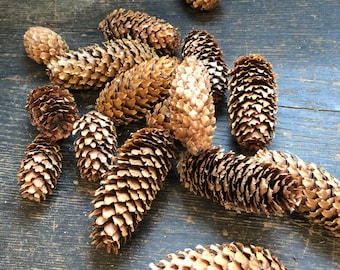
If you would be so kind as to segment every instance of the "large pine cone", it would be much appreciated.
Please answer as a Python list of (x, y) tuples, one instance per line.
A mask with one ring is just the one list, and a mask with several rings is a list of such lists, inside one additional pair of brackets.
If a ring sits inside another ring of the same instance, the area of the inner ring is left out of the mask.
[(59, 56), (65, 55), (69, 48), (66, 42), (62, 38), (59, 34), (48, 28), (39, 26), (31, 27), (25, 32), (23, 42), (24, 40), (24, 45), (27, 55), (36, 62), (40, 64), (42, 63), (46, 65), (53, 59), (55, 59)]
[(229, 244), (214, 244), (205, 246), (199, 245), (194, 249), (189, 248), (182, 250), (178, 250), (176, 253), (168, 254), (165, 259), (159, 261), (159, 262), (149, 264), (150, 268), (154, 270), (169, 269), (228, 269), (247, 270), (252, 269), (275, 270), (282, 270), (287, 269), (282, 262), (280, 262), (276, 256), (272, 256), (270, 250), (254, 245), (246, 246), (240, 243), (231, 243)]
[(42, 136), (44, 135), (39, 134), (27, 148), (25, 153), (25, 157), (22, 161), (18, 174), (18, 181), (20, 185), (19, 191), (25, 199), (26, 198), (39, 202), (46, 199), (46, 195), (52, 194), (61, 173), (62, 161), (62, 156), (59, 145), (55, 142), (50, 141), (49, 138)]
[(215, 104), (221, 101), (224, 97), (226, 93), (228, 80), (227, 78), (228, 74), (227, 64), (225, 63), (223, 53), (214, 37), (205, 30), (192, 30), (184, 39), (184, 43), (182, 49), (182, 57), (190, 56), (192, 55), (201, 60), (204, 65), (208, 71), (211, 84), (211, 90), (210, 94), (213, 96)]
[(90, 111), (84, 115), (74, 124), (73, 135), (79, 132), (78, 136), (74, 141), (74, 147), (76, 155), (78, 168), (82, 179), (86, 179), (90, 181), (98, 181), (102, 176), (113, 164), (115, 151), (117, 144), (117, 138), (116, 129), (113, 122), (106, 116), (96, 111)]
[(26, 104), (26, 110), (29, 112), (32, 125), (36, 127), (40, 132), (53, 141), (57, 141), (61, 139), (66, 138), (71, 134), (74, 122), (79, 119), (78, 110), (73, 95), (66, 89), (51, 85), (44, 85), (46, 86), (35, 87), (29, 94)]
[(144, 128), (139, 130), (118, 149), (118, 154), (116, 158), (116, 164), (105, 174), (100, 187), (96, 190), (95, 198), (92, 203), (94, 207), (89, 216), (95, 218), (92, 224), (93, 231), (91, 232), (92, 244), (98, 247), (105, 247), (108, 253), (113, 252), (117, 254), (122, 245), (130, 237), (145, 214), (150, 208), (155, 196), (162, 186), (165, 179), (171, 167), (171, 160), (174, 155), (173, 139), (169, 132), (162, 129)]
[(135, 12), (131, 10), (126, 11), (125, 9), (119, 9), (113, 11), (109, 14), (100, 22), (99, 27), (100, 30), (107, 39), (116, 39), (131, 37), (135, 39), (139, 39), (153, 47), (161, 54), (173, 54), (179, 46), (179, 33), (175, 27), (163, 20), (139, 11)]
[(87, 89), (97, 90), (103, 88), (106, 83), (110, 81), (119, 73), (127, 70), (135, 65), (158, 56), (155, 50), (148, 45), (138, 40), (122, 39), (104, 41), (100, 46), (98, 44), (79, 49), (78, 51), (70, 51), (64, 55), (52, 61), (47, 65), (48, 73), (51, 83), (63, 86), (63, 87), (78, 90), (89, 90)]
[(182, 62), (177, 69), (175, 78), (172, 82), (172, 86), (170, 90), (170, 125), (176, 139), (177, 139), (192, 153), (196, 153), (199, 151), (210, 148), (212, 144), (213, 134), (215, 130), (215, 126), (216, 120), (214, 114), (215, 110), (213, 102), (213, 98), (210, 94), (210, 83), (208, 71), (201, 61), (194, 56), (189, 56), (184, 58)]
[(197, 9), (207, 11), (213, 10), (216, 6), (221, 0), (185, 0), (187, 4), (189, 4), (195, 9)]
[(263, 56), (256, 54), (249, 54), (251, 55), (239, 57), (234, 64), (234, 68), (229, 71), (231, 78), (228, 83), (228, 87), (230, 91), (229, 99), (227, 104), (232, 135), (236, 136), (237, 142), (242, 146), (253, 150), (257, 150), (265, 147), (269, 145), (275, 133), (275, 127), (277, 120), (277, 102), (278, 98), (276, 90), (277, 86), (275, 80), (276, 76), (272, 70), (272, 66)]
[(158, 57), (144, 62), (121, 74), (116, 78), (105, 86), (96, 102), (96, 110), (110, 117), (115, 124), (116, 125), (125, 125), (138, 120), (144, 118), (147, 112), (151, 110), (158, 102), (168, 96), (171, 83), (175, 75), (175, 70), (179, 63), (178, 57), (172, 57), (164, 56), (159, 58)]

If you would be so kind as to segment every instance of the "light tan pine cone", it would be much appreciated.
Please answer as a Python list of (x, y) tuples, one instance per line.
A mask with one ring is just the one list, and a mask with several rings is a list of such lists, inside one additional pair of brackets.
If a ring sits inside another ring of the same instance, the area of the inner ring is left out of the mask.
[(219, 102), (223, 99), (226, 94), (228, 79), (228, 71), (226, 63), (225, 64), (223, 53), (218, 44), (215, 38), (205, 30), (192, 30), (184, 39), (182, 49), (182, 57), (190, 56), (192, 55), (201, 60), (204, 65), (208, 71), (211, 84), (211, 90), (210, 94), (213, 96), (215, 104)]
[(197, 9), (207, 11), (213, 10), (221, 0), (186, 0), (186, 3), (191, 5), (194, 9)]
[(170, 105), (169, 98), (167, 98), (160, 102), (155, 105), (153, 111), (146, 114), (146, 124), (148, 127), (159, 128), (163, 128), (171, 131), (170, 118)]
[(286, 211), (293, 212), (299, 204), (302, 196), (298, 181), (278, 168), (273, 167), (269, 164), (252, 157), (247, 157), (243, 155), (237, 155), (231, 151), (227, 153), (223, 153), (219, 148), (215, 147), (194, 155), (187, 152), (180, 157), (177, 167), (179, 172), (181, 182), (194, 193), (218, 202), (227, 209), (257, 213), (263, 212), (268, 215), (272, 214), (281, 215)]
[(169, 99), (170, 103), (170, 125), (176, 139), (177, 139), (193, 154), (211, 147), (214, 133), (216, 120), (214, 115), (215, 111), (213, 100), (213, 98), (210, 94), (210, 88), (211, 88), (208, 71), (201, 61), (194, 56), (189, 56), (184, 58), (182, 62), (177, 69), (175, 78), (172, 82)]
[(152, 203), (161, 187), (172, 165), (171, 160), (174, 155), (174, 150), (173, 139), (169, 132), (162, 129), (148, 128), (142, 128), (133, 134), (118, 150), (118, 154), (116, 157), (116, 164), (105, 174), (100, 186), (95, 193), (95, 198), (92, 202), (94, 207), (89, 216), (95, 218), (92, 223), (92, 231), (90, 236), (92, 239), (92, 244), (98, 247), (106, 248), (108, 253), (112, 252), (117, 254), (122, 245), (129, 239), (139, 223), (150, 208)]
[(42, 63), (46, 65), (53, 59), (55, 59), (59, 56), (65, 55), (69, 48), (67, 44), (59, 34), (48, 28), (40, 26), (31, 27), (25, 32), (23, 40), (25, 49), (28, 56), (40, 65)]
[(229, 116), (229, 120), (231, 124), (231, 134), (235, 136), (239, 144), (244, 147), (249, 149), (256, 150), (266, 147), (270, 144), (275, 133), (275, 127), (277, 120), (277, 112), (278, 108), (277, 103), (278, 97), (276, 89), (277, 85), (275, 81), (276, 77), (272, 70), (272, 66), (265, 58), (258, 54), (249, 54), (251, 55), (239, 57), (234, 63), (234, 68), (229, 71), (230, 79), (228, 83), (228, 88), (230, 92), (227, 105)]
[(179, 250), (175, 253), (166, 255), (166, 259), (161, 260), (158, 262), (149, 264), (150, 268), (154, 270), (169, 269), (203, 270), (211, 269), (252, 270), (258, 269), (269, 270), (280, 270), (287, 269), (281, 261), (280, 262), (276, 256), (273, 256), (269, 250), (262, 247), (252, 245), (246, 246), (240, 243), (235, 242), (228, 244), (213, 244), (205, 246), (199, 245), (194, 249), (187, 248), (183, 250)]
[(155, 50), (148, 45), (138, 40), (126, 39), (118, 39), (104, 42), (100, 45), (97, 44), (83, 48), (80, 48), (76, 51), (70, 51), (64, 55), (52, 61), (47, 65), (48, 73), (51, 83), (75, 90), (97, 90), (103, 88), (107, 82), (111, 81), (119, 73), (125, 71), (131, 68), (135, 65), (158, 56)]
[(43, 85), (35, 88), (30, 92), (26, 102), (26, 109), (30, 115), (30, 119), (33, 126), (36, 126), (37, 130), (45, 136), (50, 138), (50, 140), (55, 141), (69, 137), (72, 131), (74, 122), (79, 118), (78, 110), (73, 96), (69, 91), (58, 86), (50, 85)]
[(179, 37), (180, 35), (176, 27), (175, 27), (163, 20), (138, 11), (126, 10), (121, 8), (113, 11), (104, 18), (99, 24), (99, 28), (106, 38), (107, 39), (117, 39), (130, 37), (141, 40), (157, 50), (161, 55), (166, 54), (173, 54), (179, 46)]
[(40, 133), (27, 148), (25, 153), (25, 157), (22, 161), (18, 174), (18, 181), (20, 185), (19, 191), (23, 197), (32, 200), (39, 202), (46, 199), (46, 196), (52, 194), (57, 182), (60, 177), (62, 164), (62, 156), (59, 145), (55, 142), (50, 141), (49, 138), (43, 136)]
[(303, 199), (298, 210), (306, 215), (311, 221), (324, 227), (331, 231), (338, 237), (340, 237), (340, 181), (324, 169), (320, 168), (315, 164), (310, 162), (306, 162), (292, 154), (282, 152), (273, 150), (259, 150), (255, 157), (263, 161), (270, 163), (274, 166), (278, 167), (286, 173), (290, 175), (298, 181), (302, 187)]
[(106, 116), (96, 111), (90, 111), (84, 115), (74, 124), (73, 131), (73, 135), (80, 133), (74, 141), (74, 146), (77, 162), (77, 166), (79, 170), (81, 178), (90, 181), (96, 181), (100, 180), (103, 174), (108, 171), (113, 164), (117, 143), (117, 138), (116, 129), (113, 122)]
[(179, 63), (178, 57), (162, 56), (164, 57), (157, 57), (144, 62), (121, 74), (105, 86), (105, 87), (101, 92), (96, 102), (96, 110), (110, 117), (116, 126), (125, 125), (138, 120), (144, 118), (147, 112), (153, 109), (154, 105), (168, 96), (171, 83), (175, 75), (175, 71)]

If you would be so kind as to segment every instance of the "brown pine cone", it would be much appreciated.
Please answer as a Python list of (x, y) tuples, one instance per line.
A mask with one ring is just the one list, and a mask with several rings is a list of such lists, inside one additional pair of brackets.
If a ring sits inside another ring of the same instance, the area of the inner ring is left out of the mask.
[(270, 250), (257, 246), (252, 245), (248, 246), (244, 246), (243, 244), (235, 242), (236, 243), (224, 244), (214, 244), (205, 246), (199, 245), (194, 249), (189, 248), (182, 250), (178, 250), (176, 253), (168, 254), (165, 259), (161, 260), (158, 262), (149, 264), (150, 268), (154, 270), (167, 269), (225, 269), (246, 270), (253, 269), (274, 270), (287, 269), (282, 262), (280, 262), (276, 256), (272, 256)]
[(118, 154), (116, 157), (116, 164), (105, 174), (100, 187), (96, 190), (95, 198), (92, 202), (94, 207), (89, 216), (95, 218), (92, 224), (92, 231), (91, 236), (93, 245), (106, 248), (108, 253), (112, 252), (117, 254), (120, 248), (133, 233), (146, 212), (150, 209), (152, 203), (157, 193), (160, 189), (171, 167), (171, 160), (174, 155), (173, 139), (169, 132), (162, 129), (148, 128), (142, 128), (133, 134), (132, 138), (128, 139), (118, 150)]
[(51, 141), (57, 141), (61, 139), (66, 138), (71, 134), (74, 122), (79, 118), (77, 106), (71, 93), (66, 89), (51, 85), (46, 85), (44, 86), (36, 87), (30, 92), (26, 102), (26, 110), (29, 112), (32, 125), (36, 127), (44, 136), (49, 137)]
[(170, 110), (169, 106), (170, 106), (169, 98), (167, 98), (160, 102), (155, 105), (153, 111), (146, 114), (146, 124), (148, 127), (159, 128), (163, 128), (171, 131), (170, 118)]
[(175, 78), (172, 82), (172, 86), (170, 90), (170, 95), (169, 99), (170, 103), (170, 125), (176, 139), (177, 139), (193, 154), (211, 147), (216, 120), (214, 115), (215, 111), (213, 102), (213, 98), (210, 94), (210, 83), (208, 71), (201, 61), (194, 56), (189, 56), (184, 58), (182, 62), (177, 69)]
[(97, 90), (103, 88), (107, 82), (111, 81), (120, 72), (125, 71), (131, 68), (135, 65), (158, 56), (155, 50), (146, 44), (138, 40), (121, 39), (110, 40), (99, 45), (98, 44), (78, 49), (78, 51), (70, 51), (64, 55), (52, 61), (47, 65), (48, 73), (51, 83), (75, 90)]
[(138, 11), (126, 10), (121, 8), (113, 11), (104, 18), (99, 24), (99, 29), (104, 35), (106, 39), (118, 39), (130, 37), (135, 39), (139, 39), (153, 47), (162, 55), (165, 54), (173, 54), (179, 46), (179, 38), (180, 34), (176, 28), (163, 20)]
[(73, 135), (79, 132), (78, 136), (74, 141), (74, 145), (77, 161), (77, 166), (80, 172), (81, 178), (90, 181), (96, 181), (100, 180), (103, 174), (108, 171), (113, 164), (117, 143), (117, 138), (116, 129), (113, 122), (106, 116), (96, 111), (90, 111), (84, 115), (74, 124), (73, 131)]
[(48, 28), (39, 26), (31, 27), (25, 32), (23, 41), (26, 52), (29, 57), (39, 64), (43, 63), (43, 64), (47, 65), (52, 59), (56, 59), (59, 56), (65, 55), (69, 48), (67, 44), (60, 35)]
[(19, 191), (22, 195), (25, 198), (39, 202), (46, 199), (46, 195), (52, 194), (61, 173), (62, 161), (62, 156), (59, 145), (55, 142), (50, 141), (49, 138), (43, 136), (40, 133), (27, 148), (25, 153), (25, 157), (22, 161), (18, 174), (18, 181), (20, 185)]
[(211, 86), (210, 94), (213, 96), (215, 104), (221, 101), (226, 94), (228, 79), (227, 80), (228, 73), (228, 69), (223, 57), (223, 53), (214, 37), (205, 30), (192, 30), (184, 39), (184, 43), (182, 47), (182, 57), (190, 56), (192, 55), (201, 60), (204, 66), (208, 69)]
[(111, 119), (117, 126), (122, 125), (126, 125), (134, 121), (144, 118), (147, 112), (151, 110), (155, 104), (169, 95), (169, 89), (179, 62), (178, 57), (172, 57), (164, 56), (159, 58), (157, 57), (144, 62), (121, 74), (116, 78), (105, 86), (105, 87), (101, 92), (96, 102), (96, 110), (110, 117)]
[(275, 127), (277, 120), (277, 102), (278, 98), (276, 90), (277, 86), (275, 80), (276, 76), (272, 71), (272, 66), (263, 56), (256, 54), (249, 54), (251, 55), (239, 57), (234, 64), (234, 68), (228, 72), (231, 77), (228, 83), (230, 93), (227, 104), (229, 116), (229, 120), (231, 124), (231, 134), (235, 136), (238, 142), (241, 146), (249, 149), (256, 150), (263, 148), (269, 145), (275, 133)]
[(220, 1), (221, 0), (186, 0), (186, 3), (191, 5), (194, 9), (197, 9), (207, 11), (213, 10)]

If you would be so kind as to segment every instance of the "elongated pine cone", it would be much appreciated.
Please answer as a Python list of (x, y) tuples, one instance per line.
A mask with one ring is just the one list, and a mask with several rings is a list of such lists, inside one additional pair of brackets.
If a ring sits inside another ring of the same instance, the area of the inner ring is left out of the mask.
[(231, 151), (227, 153), (223, 153), (219, 148), (215, 147), (195, 155), (185, 152), (180, 158), (177, 166), (179, 173), (181, 182), (194, 193), (218, 202), (227, 209), (257, 213), (263, 212), (268, 215), (272, 214), (281, 215), (286, 211), (293, 212), (301, 201), (301, 190), (298, 182), (288, 174), (277, 168), (271, 166), (271, 164), (260, 161), (251, 157), (247, 157), (243, 155), (237, 155)]
[(256, 54), (249, 54), (251, 55), (239, 57), (234, 64), (234, 68), (228, 73), (231, 77), (228, 83), (230, 93), (227, 104), (229, 116), (229, 120), (231, 124), (231, 134), (235, 136), (239, 144), (244, 147), (249, 149), (256, 150), (263, 148), (269, 145), (275, 133), (275, 127), (277, 120), (277, 112), (278, 108), (277, 103), (278, 97), (276, 89), (277, 85), (275, 81), (276, 77), (272, 70), (272, 66), (263, 56)]
[(302, 187), (303, 199), (298, 210), (306, 215), (306, 217), (315, 223), (323, 226), (334, 233), (338, 237), (340, 237), (340, 181), (324, 169), (318, 167), (317, 164), (304, 162), (303, 160), (292, 154), (282, 152), (273, 150), (259, 150), (256, 155), (256, 157), (265, 162), (271, 163), (290, 175), (298, 181)]
[(147, 112), (153, 109), (154, 105), (163, 99), (169, 96), (169, 90), (177, 67), (179, 63), (179, 59), (176, 57), (162, 56), (144, 62), (121, 74), (105, 86), (105, 87), (101, 92), (96, 102), (96, 110), (110, 117), (111, 119), (117, 126), (122, 125), (126, 125), (134, 121), (144, 118)]
[(155, 105), (153, 111), (146, 114), (146, 124), (148, 127), (159, 128), (163, 128), (171, 131), (170, 118), (170, 105), (169, 98), (167, 98), (160, 102)]
[(161, 260), (158, 262), (149, 264), (150, 268), (154, 270), (169, 269), (198, 269), (202, 270), (207, 269), (217, 269), (248, 270), (252, 269), (275, 270), (287, 269), (282, 262), (280, 262), (276, 256), (271, 255), (270, 250), (255, 245), (245, 246), (240, 243), (235, 242), (228, 244), (214, 244), (205, 246), (199, 245), (194, 249), (189, 248), (182, 250), (178, 250), (176, 253), (168, 254), (165, 259)]
[(107, 82), (111, 81), (118, 73), (128, 70), (135, 65), (158, 56), (155, 50), (148, 45), (138, 40), (126, 39), (118, 39), (104, 42), (100, 45), (97, 44), (83, 48), (79, 48), (76, 52), (72, 50), (52, 61), (47, 65), (48, 73), (51, 83), (75, 90), (97, 90), (103, 88)]
[(214, 133), (216, 120), (214, 115), (215, 111), (213, 100), (213, 98), (210, 94), (210, 83), (208, 71), (201, 61), (194, 56), (189, 56), (184, 58), (182, 62), (177, 69), (175, 78), (172, 82), (169, 99), (170, 101), (170, 125), (176, 139), (177, 139), (193, 154), (211, 147)]
[(117, 138), (116, 129), (113, 122), (106, 116), (96, 111), (90, 111), (84, 115), (74, 124), (73, 131), (73, 136), (79, 132), (78, 136), (74, 141), (74, 147), (77, 160), (77, 166), (79, 170), (81, 178), (90, 181), (96, 181), (100, 180), (103, 174), (108, 171), (113, 164), (117, 143)]
[(228, 71), (226, 63), (225, 64), (223, 53), (214, 37), (205, 30), (192, 30), (184, 39), (182, 49), (182, 57), (190, 56), (192, 55), (201, 60), (204, 65), (208, 71), (211, 84), (211, 90), (210, 94), (213, 96), (215, 104), (221, 101), (226, 94), (228, 79)]
[(116, 164), (105, 174), (100, 186), (95, 193), (95, 198), (92, 202), (94, 207), (89, 216), (95, 218), (92, 223), (92, 231), (91, 236), (93, 245), (106, 248), (108, 253), (112, 252), (117, 254), (122, 245), (129, 239), (146, 212), (150, 209), (152, 203), (157, 193), (160, 189), (171, 167), (171, 160), (174, 155), (173, 139), (169, 132), (162, 129), (148, 128), (143, 128), (139, 130), (118, 149), (118, 154), (116, 157)]
[(197, 9), (207, 11), (213, 10), (216, 6), (221, 0), (185, 0), (187, 4), (189, 4), (195, 9)]
[(56, 59), (59, 56), (65, 55), (69, 48), (66, 42), (62, 38), (59, 34), (48, 28), (40, 26), (30, 27), (25, 33), (23, 38), (25, 50), (28, 56), (29, 57), (39, 64), (43, 63), (43, 64), (47, 65), (52, 59)]
[(113, 11), (104, 18), (99, 24), (99, 29), (104, 35), (106, 39), (118, 39), (130, 37), (135, 39), (139, 39), (153, 47), (162, 55), (165, 54), (173, 54), (179, 46), (179, 37), (180, 35), (176, 27), (175, 27), (163, 20), (138, 11), (126, 10), (121, 8)]
[(52, 194), (55, 187), (60, 177), (62, 164), (62, 156), (59, 145), (55, 142), (50, 141), (49, 138), (43, 136), (40, 133), (27, 148), (25, 153), (25, 157), (22, 161), (18, 174), (18, 181), (20, 185), (19, 191), (25, 199), (26, 198), (39, 202), (46, 199), (46, 196)]
[(44, 86), (40, 86), (35, 88), (30, 92), (26, 102), (26, 110), (29, 112), (32, 125), (36, 126), (37, 130), (45, 136), (50, 138), (50, 140), (55, 141), (68, 137), (72, 131), (74, 122), (79, 118), (78, 110), (73, 96), (69, 91), (58, 86), (50, 85), (46, 85)]

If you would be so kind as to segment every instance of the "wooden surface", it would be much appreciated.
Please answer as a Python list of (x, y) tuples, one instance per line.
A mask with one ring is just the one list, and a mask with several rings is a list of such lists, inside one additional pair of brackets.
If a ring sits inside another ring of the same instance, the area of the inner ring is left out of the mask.
[[(235, 1), (223, 0), (214, 12), (204, 13), (193, 10), (181, 0), (167, 1), (162, 0), (146, 1), (71, 0), (51, 1), (42, 0), (28, 1), (0, 0), (0, 15), (0, 208), (0, 269), (148, 269), (148, 264), (163, 258), (165, 254), (188, 247), (193, 248), (198, 244), (209, 244), (235, 241), (267, 247), (281, 259), (289, 269), (340, 269), (340, 239), (297, 214), (269, 218), (263, 215), (243, 214), (225, 210), (217, 204), (192, 194), (181, 186), (175, 168), (170, 174), (149, 211), (133, 236), (122, 248), (118, 256), (107, 254), (103, 249), (96, 250), (90, 243), (88, 214), (92, 207), (91, 202), (96, 185), (81, 180), (76, 167), (71, 138), (60, 142), (64, 156), (62, 175), (55, 192), (48, 200), (40, 204), (22, 199), (18, 191), (17, 174), (25, 149), (38, 132), (31, 125), (25, 107), (27, 95), (34, 87), (49, 83), (44, 68), (26, 57), (22, 40), (23, 34), (30, 26), (43, 25), (51, 28), (63, 36), (72, 49), (100, 42), (105, 40), (97, 28), (100, 20), (114, 9), (122, 7), (146, 12), (164, 19), (178, 27), (183, 38), (191, 29), (204, 29), (214, 35), (224, 52), (226, 61), (230, 68), (238, 56), (259, 52), (269, 60), (278, 76), (279, 96), (279, 110), (276, 136), (269, 148), (291, 152), (326, 169), (335, 176), (340, 177), (340, 55), (339, 51), (340, 33), (340, 4), (338, 0), (313, 1), (298, 0), (278, 1), (241, 0)], [(215, 143), (225, 149), (240, 150), (230, 135), (225, 105), (221, 103), (217, 110), (217, 127)], [(73, 92), (81, 114), (92, 109), (98, 92)], [(121, 144), (128, 134), (141, 127), (141, 123), (119, 129)]]

